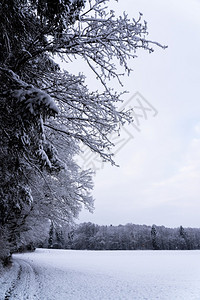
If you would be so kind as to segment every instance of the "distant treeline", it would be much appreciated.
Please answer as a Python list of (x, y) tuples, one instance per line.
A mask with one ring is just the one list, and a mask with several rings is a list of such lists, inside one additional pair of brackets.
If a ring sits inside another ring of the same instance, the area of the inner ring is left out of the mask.
[(115, 226), (101, 226), (88, 222), (90, 223), (83, 223), (72, 229), (68, 229), (54, 228), (53, 224), (51, 224), (48, 239), (41, 246), (51, 248), (73, 249), (80, 250), (86, 249), (89, 250), (191, 250), (200, 249), (200, 229), (194, 228), (184, 228), (181, 226), (177, 228), (167, 228), (163, 226), (158, 226), (154, 225), (150, 226), (130, 224)]

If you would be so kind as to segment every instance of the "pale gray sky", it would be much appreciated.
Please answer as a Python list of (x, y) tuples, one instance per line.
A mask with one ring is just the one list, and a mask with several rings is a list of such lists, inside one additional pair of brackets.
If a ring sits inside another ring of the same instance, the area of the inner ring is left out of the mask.
[[(123, 78), (125, 89), (131, 92), (126, 96), (127, 100), (138, 91), (144, 96), (146, 100), (154, 106), (158, 113), (154, 118), (150, 113), (145, 121), (141, 119), (141, 132), (137, 132), (133, 127), (127, 127), (128, 132), (135, 137), (126, 144), (116, 155), (116, 161), (120, 164), (120, 168), (112, 167), (108, 165), (97, 172), (94, 182), (95, 212), (91, 214), (84, 210), (80, 215), (79, 222), (89, 221), (100, 224), (125, 224), (129, 222), (148, 225), (155, 224), (173, 227), (181, 225), (189, 227), (200, 227), (200, 98), (200, 8), (200, 1), (194, 0), (119, 0), (114, 7), (117, 12), (127, 11), (130, 17), (137, 17), (139, 12), (143, 13), (144, 19), (148, 22), (149, 38), (169, 46), (168, 50), (155, 49), (154, 54), (141, 53), (139, 57), (130, 63), (134, 71), (129, 78)], [(93, 89), (95, 84), (92, 80)]]

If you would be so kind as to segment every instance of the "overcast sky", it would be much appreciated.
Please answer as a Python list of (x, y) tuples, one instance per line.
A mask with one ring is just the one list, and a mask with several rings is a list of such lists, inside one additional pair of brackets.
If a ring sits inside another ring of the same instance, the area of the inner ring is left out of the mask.
[[(115, 225), (129, 223), (153, 225), (154, 224), (174, 227), (182, 225), (186, 227), (200, 227), (200, 91), (200, 1), (194, 0), (120, 0), (115, 5), (115, 10), (119, 13), (125, 11), (132, 17), (137, 18), (139, 12), (143, 12), (143, 17), (148, 23), (149, 38), (169, 46), (167, 50), (163, 50), (156, 47), (154, 54), (140, 53), (138, 58), (130, 63), (134, 71), (130, 76), (123, 79), (125, 89), (131, 92), (126, 96), (127, 106), (138, 106), (138, 100), (147, 107), (146, 114), (136, 120), (139, 130), (132, 126), (126, 127), (122, 134), (123, 140), (116, 139), (118, 149), (123, 142), (128, 142), (116, 153), (115, 160), (121, 167), (102, 166), (95, 160), (93, 162), (96, 168), (101, 168), (97, 171), (94, 181), (95, 212), (91, 214), (84, 210), (80, 215), (79, 222), (86, 222), (90, 221), (99, 224)], [(141, 113), (140, 109), (135, 107), (135, 113)], [(85, 157), (85, 162), (89, 163), (89, 159)], [(92, 82), (93, 88), (96, 82)]]

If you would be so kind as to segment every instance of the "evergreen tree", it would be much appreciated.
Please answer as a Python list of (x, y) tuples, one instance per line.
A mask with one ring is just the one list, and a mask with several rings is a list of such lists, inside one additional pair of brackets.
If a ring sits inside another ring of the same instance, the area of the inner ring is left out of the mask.
[(50, 226), (49, 231), (49, 235), (48, 244), (48, 248), (52, 248), (53, 247), (54, 237), (54, 226), (52, 220)]
[(189, 251), (191, 248), (190, 243), (186, 232), (182, 225), (179, 227), (180, 243), (180, 248), (184, 250), (188, 249)]
[(157, 232), (156, 227), (157, 226), (153, 225), (152, 224), (151, 231), (152, 246), (154, 250), (159, 250), (159, 246), (157, 236)]
[(57, 228), (59, 229), (56, 229), (55, 234), (55, 241), (53, 247), (59, 249), (65, 248), (63, 233), (61, 228)]
[(185, 238), (185, 231), (182, 225), (181, 225), (179, 229), (179, 233), (182, 238)]

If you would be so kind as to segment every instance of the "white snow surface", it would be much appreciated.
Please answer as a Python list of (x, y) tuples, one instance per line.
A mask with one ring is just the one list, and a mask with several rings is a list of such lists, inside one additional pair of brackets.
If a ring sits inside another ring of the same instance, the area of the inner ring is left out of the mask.
[(200, 299), (200, 251), (86, 251), (38, 249), (32, 253), (17, 254), (13, 255), (13, 265), (5, 272), (0, 275), (0, 300), (16, 299), (19, 300), (27, 299), (56, 300), (93, 300), (124, 299), (136, 300), (143, 299), (152, 300), (157, 299), (166, 300), (173, 300), (177, 299), (184, 300)]

